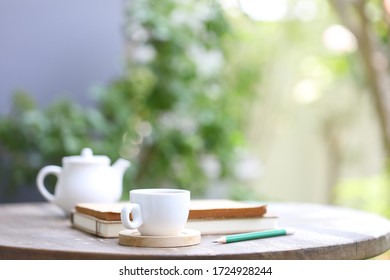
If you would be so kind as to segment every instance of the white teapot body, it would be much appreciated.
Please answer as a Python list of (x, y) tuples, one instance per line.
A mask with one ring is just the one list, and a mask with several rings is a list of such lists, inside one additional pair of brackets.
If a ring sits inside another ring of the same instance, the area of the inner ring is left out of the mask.
[[(84, 148), (80, 156), (63, 157), (63, 167), (52, 165), (44, 167), (40, 170), (37, 176), (37, 186), (39, 191), (45, 199), (55, 204), (64, 210), (68, 216), (77, 203), (88, 202), (94, 202), (111, 203), (120, 200), (122, 194), (123, 184), (123, 177), (124, 173), (131, 163), (123, 159), (118, 159), (111, 167), (109, 158), (105, 156), (93, 156), (92, 151), (88, 148)], [(56, 176), (57, 178), (54, 194), (50, 193), (45, 186), (44, 181), (45, 177), (50, 174)]]

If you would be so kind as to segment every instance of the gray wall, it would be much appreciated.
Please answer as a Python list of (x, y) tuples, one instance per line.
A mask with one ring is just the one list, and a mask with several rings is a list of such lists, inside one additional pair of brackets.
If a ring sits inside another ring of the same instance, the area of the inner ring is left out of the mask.
[[(123, 13), (123, 0), (0, 0), (0, 116), (9, 112), (14, 90), (24, 90), (31, 94), (40, 106), (46, 106), (60, 97), (65, 97), (83, 104), (90, 104), (92, 99), (88, 96), (92, 86), (106, 84), (121, 73), (123, 62), (123, 44), (122, 35)], [(0, 178), (0, 203), (5, 202), (38, 201), (43, 199), (32, 182), (31, 186), (22, 186), (14, 192), (7, 190), (6, 178)]]
[(23, 90), (29, 92), (43, 107), (49, 104), (59, 97), (66, 97), (84, 104), (89, 103), (91, 99), (89, 95), (92, 86), (105, 84), (121, 73), (123, 52), (122, 30), (123, 18), (123, 0), (0, 0), (0, 116), (10, 111), (11, 97), (15, 90)]

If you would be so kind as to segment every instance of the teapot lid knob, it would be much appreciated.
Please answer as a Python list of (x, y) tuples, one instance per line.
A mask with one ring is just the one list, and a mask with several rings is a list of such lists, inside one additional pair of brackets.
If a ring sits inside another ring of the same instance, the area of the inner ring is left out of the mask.
[(88, 148), (83, 148), (81, 152), (81, 155), (84, 157), (89, 157), (93, 156), (93, 154), (92, 149)]
[(92, 149), (88, 148), (83, 148), (81, 152), (81, 155), (73, 156), (68, 156), (63, 158), (63, 163), (75, 163), (82, 164), (80, 163), (87, 164), (110, 164), (110, 160), (107, 156), (101, 155), (93, 155)]

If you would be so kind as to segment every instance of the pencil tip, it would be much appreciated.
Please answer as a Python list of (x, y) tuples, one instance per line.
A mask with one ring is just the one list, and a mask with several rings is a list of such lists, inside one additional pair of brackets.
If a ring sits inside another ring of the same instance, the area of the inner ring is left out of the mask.
[(223, 238), (218, 238), (220, 239), (217, 239), (211, 242), (216, 243), (223, 243), (223, 239), (222, 241)]

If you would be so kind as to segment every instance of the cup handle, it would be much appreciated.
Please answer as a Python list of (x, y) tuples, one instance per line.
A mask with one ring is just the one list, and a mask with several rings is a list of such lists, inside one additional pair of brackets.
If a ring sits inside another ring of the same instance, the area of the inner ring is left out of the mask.
[[(139, 204), (131, 203), (128, 205), (126, 205), (122, 208), (121, 213), (121, 220), (123, 225), (127, 228), (132, 229), (136, 229), (140, 227), (143, 223), (142, 217), (141, 214), (141, 209)], [(132, 222), (130, 219), (130, 212), (132, 215)]]
[(46, 176), (50, 174), (54, 175), (58, 178), (62, 170), (62, 168), (58, 166), (51, 165), (49, 166), (43, 167), (39, 172), (36, 180), (37, 186), (39, 191), (46, 200), (50, 202), (54, 201), (54, 195), (50, 193), (47, 189), (44, 184), (44, 180)]

